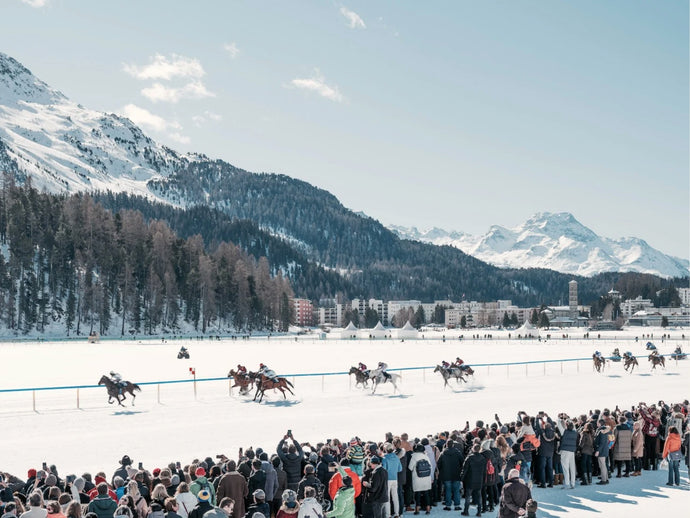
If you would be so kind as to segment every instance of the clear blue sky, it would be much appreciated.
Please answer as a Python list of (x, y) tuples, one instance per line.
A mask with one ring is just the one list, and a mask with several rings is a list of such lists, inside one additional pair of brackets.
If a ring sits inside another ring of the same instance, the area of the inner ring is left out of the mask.
[(539, 211), (568, 211), (600, 235), (612, 238), (638, 236), (664, 252), (686, 258), (690, 256), (689, 89), (688, 2), (683, 0), (637, 1), (363, 1), (186, 1), (0, 0), (0, 50), (19, 60), (42, 79), (86, 107), (130, 115), (154, 138), (181, 151), (198, 151), (249, 170), (284, 173), (331, 191), (346, 206), (388, 223), (424, 228), (434, 226), (480, 234), (493, 224), (515, 226)]

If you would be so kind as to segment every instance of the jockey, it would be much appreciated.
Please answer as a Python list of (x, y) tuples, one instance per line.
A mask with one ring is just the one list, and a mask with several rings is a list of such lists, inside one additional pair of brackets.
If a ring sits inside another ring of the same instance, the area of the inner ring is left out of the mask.
[(246, 376), (247, 372), (247, 371), (246, 367), (240, 364), (238, 364), (237, 367), (237, 374), (241, 376)]
[(624, 353), (624, 357), (629, 358), (633, 357), (632, 356), (632, 355), (631, 351), (627, 351)]
[(278, 382), (277, 376), (274, 370), (268, 368), (266, 364), (260, 363), (259, 371), (258, 372), (275, 383), (279, 383)]
[(450, 363), (444, 360), (443, 360), (441, 364), (441, 365), (445, 370), (450, 371), (452, 367)]
[(450, 366), (452, 367), (456, 367), (460, 369), (461, 371), (465, 371), (468, 367), (460, 357), (456, 357), (455, 362)]
[(359, 371), (363, 373), (364, 375), (369, 376), (369, 370), (367, 367), (367, 365), (362, 362), (360, 362), (359, 361), (358, 366)]
[(620, 355), (619, 348), (617, 347), (613, 350), (612, 356), (619, 357)]
[(110, 372), (111, 380), (119, 387), (120, 391), (122, 393), (122, 389), (126, 386), (126, 382), (124, 381), (123, 380), (121, 374), (111, 370)]
[(391, 375), (385, 371), (388, 367), (387, 363), (383, 362), (378, 362), (378, 372), (382, 374), (384, 377), (384, 379), (391, 379)]
[(682, 354), (682, 349), (680, 345), (678, 345), (675, 349), (674, 353), (677, 354)]

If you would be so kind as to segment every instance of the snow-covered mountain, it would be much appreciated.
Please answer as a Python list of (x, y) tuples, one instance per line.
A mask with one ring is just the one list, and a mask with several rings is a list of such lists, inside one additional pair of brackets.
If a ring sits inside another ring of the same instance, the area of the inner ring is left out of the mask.
[(689, 261), (664, 254), (648, 245), (644, 240), (632, 237), (613, 239), (601, 237), (575, 219), (571, 213), (536, 213), (523, 224), (513, 228), (507, 228), (496, 225), (492, 226), (485, 235), (478, 236), (435, 228), (426, 231), (390, 225), (390, 229), (403, 238), (436, 244), (453, 246), (478, 259), (504, 268), (546, 268), (566, 273), (591, 276), (604, 272), (612, 271), (649, 273), (665, 277), (685, 277), (690, 274)]
[(129, 119), (88, 109), (72, 101), (37, 78), (23, 64), (0, 52), (0, 169), (24, 178), (30, 175), (33, 186), (51, 192), (104, 190), (125, 191), (150, 197), (154, 194), (147, 186), (147, 182), (169, 176), (172, 172), (201, 157), (194, 155), (181, 155), (149, 138)]

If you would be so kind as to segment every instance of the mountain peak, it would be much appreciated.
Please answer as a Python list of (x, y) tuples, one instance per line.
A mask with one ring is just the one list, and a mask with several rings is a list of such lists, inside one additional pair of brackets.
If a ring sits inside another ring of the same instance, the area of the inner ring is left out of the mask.
[(10, 56), (0, 52), (0, 100), (3, 105), (15, 104), (20, 101), (44, 104), (54, 104), (66, 101), (66, 97), (60, 92), (51, 88), (45, 83), (33, 75), (29, 69)]

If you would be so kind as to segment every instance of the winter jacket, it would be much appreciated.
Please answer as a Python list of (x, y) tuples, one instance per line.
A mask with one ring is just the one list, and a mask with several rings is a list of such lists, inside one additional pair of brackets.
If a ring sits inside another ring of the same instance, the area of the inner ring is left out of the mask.
[(363, 474), (364, 455), (364, 451), (361, 445), (355, 444), (348, 449), (345, 457), (349, 460), (351, 468), (360, 476)]
[(418, 452), (413, 452), (408, 463), (408, 469), (412, 474), (412, 488), (414, 492), (427, 491), (431, 489), (432, 485), (432, 476), (420, 477), (417, 475), (416, 466), (421, 459), (428, 460), (426, 453)]
[(304, 492), (306, 487), (312, 487), (318, 491), (322, 485), (316, 475), (312, 473), (304, 476), (299, 482), (298, 486), (297, 495), (298, 500), (302, 501), (305, 497)]
[(282, 450), (287, 440), (283, 439), (279, 443), (277, 447), (277, 453), (283, 465), (283, 468), (287, 475), (287, 480), (288, 484), (298, 484), (301, 478), (303, 453), (301, 446), (296, 441), (294, 444), (297, 450), (296, 453), (285, 452)]
[(610, 431), (610, 427), (603, 425), (597, 430), (594, 441), (594, 445), (595, 455), (602, 457), (606, 457), (609, 452), (608, 439), (608, 435)]
[(669, 433), (664, 445), (662, 456), (662, 458), (667, 458), (670, 453), (675, 451), (679, 451), (681, 448), (681, 439), (679, 434), (675, 433)]
[[(302, 501), (298, 515), (298, 518), (323, 518), (324, 514), (322, 506), (317, 502), (315, 498), (311, 497), (310, 498), (306, 498)], [(267, 518), (270, 518), (270, 515), (267, 515)]]
[(287, 490), (287, 475), (284, 470), (279, 467), (278, 468), (274, 468), (276, 472), (277, 484), (275, 492), (274, 491), (273, 501), (279, 505), (282, 503), (282, 495), (286, 488)]
[(463, 481), (465, 489), (481, 489), (484, 484), (484, 480), (486, 472), (486, 458), (480, 453), (476, 453), (472, 452), (465, 460), (461, 475), (461, 480)]
[(463, 455), (461, 451), (454, 447), (452, 448), (445, 448), (439, 458), (438, 464), (439, 474), (439, 479), (441, 482), (448, 481), (458, 481), (461, 479), (461, 475), (463, 462)]
[(561, 433), (562, 437), (560, 443), (560, 451), (568, 451), (574, 453), (577, 449), (578, 436), (577, 432), (573, 429), (573, 430), (564, 429)]
[(332, 475), (328, 468), (330, 463), (331, 462), (335, 461), (335, 457), (328, 453), (322, 456), (316, 467), (316, 472), (317, 476), (321, 482), (324, 486), (328, 486), (328, 483)]
[(233, 513), (233, 518), (243, 518), (245, 513), (245, 499), (248, 494), (248, 483), (244, 477), (237, 471), (229, 472), (222, 476), (219, 482), (217, 496), (220, 501), (225, 497), (229, 497), (233, 499), (235, 503)]
[(369, 480), (370, 485), (367, 489), (366, 498), (366, 502), (371, 503), (384, 503), (388, 501), (388, 476), (384, 468), (380, 466), (372, 470)]
[(590, 456), (594, 454), (594, 440), (593, 436), (591, 432), (583, 432), (580, 437), (579, 445), (581, 453), (584, 455), (590, 455)]
[(355, 518), (355, 497), (353, 488), (345, 488), (343, 487), (337, 491), (333, 500), (333, 507), (331, 511), (327, 513), (327, 518)]
[(195, 481), (190, 484), (189, 490), (193, 495), (197, 496), (200, 490), (204, 489), (208, 490), (211, 496), (209, 502), (211, 506), (215, 506), (216, 502), (216, 493), (212, 483), (211, 484), (205, 476), (199, 476)]
[[(263, 470), (253, 471), (248, 481), (248, 494), (251, 495), (258, 489), (265, 490), (266, 480), (266, 474)], [(268, 499), (267, 495), (265, 499)]]
[[(189, 518), (203, 518), (204, 514), (209, 511), (213, 509), (213, 506), (207, 501), (199, 501), (196, 506), (192, 510), (189, 515)], [(237, 506), (237, 501), (236, 504)]]
[(343, 486), (342, 479), (343, 476), (349, 476), (352, 480), (354, 492), (354, 498), (357, 498), (361, 492), (361, 478), (352, 470), (349, 467), (343, 468), (339, 466), (337, 472), (333, 474), (329, 482), (329, 488), (328, 488), (331, 499), (334, 499), (339, 489)]
[(266, 497), (266, 501), (268, 502), (272, 501), (275, 495), (277, 488), (278, 484), (278, 480), (277, 473), (271, 462), (266, 461), (262, 461), (262, 469), (266, 474), (266, 478), (265, 485), (264, 489)]
[(507, 481), (503, 487), (500, 502), (498, 518), (518, 518), (521, 516), (518, 511), (525, 508), (526, 503), (531, 497), (531, 492), (528, 486), (523, 483), (517, 476)]
[(398, 457), (394, 452), (390, 452), (385, 455), (382, 460), (382, 466), (387, 472), (389, 481), (398, 481), (398, 473), (402, 471), (402, 466)]
[(632, 458), (632, 432), (628, 427), (627, 423), (625, 424), (620, 424), (614, 429), (615, 441), (613, 452), (613, 457), (614, 461), (630, 461)]
[(518, 469), (519, 471), (521, 466), (524, 462), (524, 457), (521, 452), (517, 452), (519, 453), (514, 453), (508, 456), (505, 467), (503, 471), (507, 474), (513, 469)]
[(184, 518), (188, 518), (189, 513), (191, 512), (196, 505), (197, 499), (193, 494), (188, 491), (183, 492), (185, 493), (176, 493), (175, 498), (178, 504), (178, 514)]
[(643, 421), (639, 420), (634, 423), (633, 427), (632, 436), (632, 458), (642, 458), (644, 451), (644, 436), (642, 430), (643, 425)]
[(117, 505), (115, 501), (107, 495), (100, 495), (95, 498), (91, 502), (88, 507), (88, 512), (95, 512), (98, 516), (98, 518), (113, 518), (115, 510), (117, 509)]
[(270, 518), (270, 507), (268, 503), (261, 501), (263, 502), (258, 502), (252, 505), (247, 509), (246, 518), (252, 518), (255, 513), (259, 513), (263, 514), (265, 518)]
[(548, 458), (552, 458), (555, 452), (555, 433), (552, 427), (546, 428), (538, 428), (538, 432), (540, 440), (540, 445), (538, 451), (540, 456)]
[(648, 436), (653, 437), (657, 437), (659, 433), (660, 420), (650, 412), (648, 408), (641, 406), (640, 409), (640, 413), (644, 420), (643, 433)]

